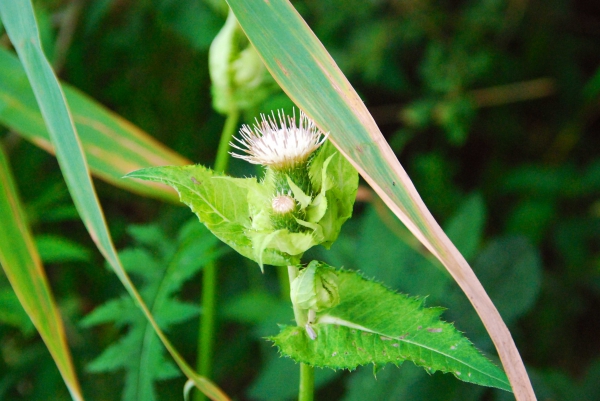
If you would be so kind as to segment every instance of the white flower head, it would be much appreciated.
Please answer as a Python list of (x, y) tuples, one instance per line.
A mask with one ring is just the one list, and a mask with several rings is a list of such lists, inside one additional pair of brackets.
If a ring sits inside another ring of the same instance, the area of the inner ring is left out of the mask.
[(259, 164), (271, 167), (277, 170), (292, 168), (299, 164), (306, 162), (309, 156), (324, 143), (328, 135), (322, 132), (310, 118), (301, 110), (299, 124), (296, 126), (295, 110), (293, 116), (286, 116), (282, 111), (278, 111), (279, 126), (273, 112), (267, 117), (261, 113), (261, 123), (257, 120), (253, 127), (244, 124), (240, 130), (241, 139), (235, 138), (240, 145), (230, 142), (231, 146), (246, 153), (241, 155), (232, 152), (231, 155), (254, 164)]

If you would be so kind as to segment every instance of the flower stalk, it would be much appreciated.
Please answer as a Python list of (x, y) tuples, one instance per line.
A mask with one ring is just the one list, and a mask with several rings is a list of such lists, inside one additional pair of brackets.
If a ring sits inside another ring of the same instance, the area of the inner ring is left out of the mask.
[[(199, 373), (205, 377), (211, 377), (212, 373), (212, 365), (214, 345), (216, 312), (217, 266), (215, 260), (210, 260), (203, 269), (202, 280), (202, 313), (200, 320), (197, 355), (199, 356), (197, 362), (197, 369)], [(228, 114), (221, 136), (214, 167), (215, 171), (221, 172), (225, 172), (227, 168), (229, 160), (228, 145), (235, 131), (239, 118), (239, 111), (233, 107)], [(197, 392), (194, 401), (205, 401), (207, 398), (203, 393)]]

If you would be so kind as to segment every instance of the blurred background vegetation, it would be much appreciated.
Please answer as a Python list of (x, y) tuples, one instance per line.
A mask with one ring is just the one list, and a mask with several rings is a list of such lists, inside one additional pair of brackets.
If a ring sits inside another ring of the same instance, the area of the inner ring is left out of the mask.
[[(293, 2), (358, 91), (428, 206), (473, 267), (510, 328), (541, 400), (600, 400), (600, 118), (600, 5), (597, 1), (485, 0), (438, 1), (422, 0), (309, 0)], [(212, 110), (207, 58), (209, 46), (226, 18), (226, 5), (218, 0), (34, 0), (45, 51), (61, 77), (193, 162), (212, 165), (225, 118)], [(174, 265), (186, 272), (163, 297), (176, 301), (157, 316), (188, 360), (195, 360), (201, 263), (219, 255), (218, 332), (216, 341), (214, 379), (228, 394), (239, 400), (287, 400), (296, 397), (297, 365), (282, 358), (263, 337), (278, 333), (277, 323), (290, 323), (293, 317), (289, 301), (280, 293), (276, 270), (267, 268), (263, 276), (256, 265), (223, 248), (208, 257), (198, 238), (208, 238), (187, 208), (135, 195), (95, 180), (111, 231), (139, 288), (152, 298), (155, 272)], [(5, 127), (0, 129), (0, 139), (10, 159), (49, 278), (60, 307), (84, 393), (91, 400), (127, 399), (127, 383), (144, 371), (159, 400), (180, 399), (184, 379), (160, 351), (143, 361), (135, 352), (123, 359), (141, 318), (124, 297), (123, 287), (105, 265), (77, 215), (54, 157)], [(312, 250), (306, 258), (317, 257), (334, 265), (359, 270), (400, 291), (427, 298), (427, 305), (448, 307), (444, 315), (490, 356), (496, 351), (467, 299), (444, 271), (373, 194), (362, 190), (355, 212), (332, 251)], [(0, 398), (4, 400), (66, 400), (70, 398), (51, 357), (14, 297), (5, 276), (0, 276)], [(399, 368), (388, 366), (374, 374), (371, 366), (350, 373), (317, 370), (318, 399), (353, 400), (511, 400), (510, 394), (463, 383), (448, 375), (436, 374), (431, 377), (407, 363)], [(290, 100), (277, 91), (256, 112), (292, 107)], [(237, 159), (231, 161), (229, 172), (237, 176), (257, 174), (253, 167)], [(198, 261), (194, 266), (178, 256), (180, 251)], [(102, 353), (109, 348), (121, 353), (121, 359)], [(8, 38), (2, 32), (1, 45), (10, 49)]]

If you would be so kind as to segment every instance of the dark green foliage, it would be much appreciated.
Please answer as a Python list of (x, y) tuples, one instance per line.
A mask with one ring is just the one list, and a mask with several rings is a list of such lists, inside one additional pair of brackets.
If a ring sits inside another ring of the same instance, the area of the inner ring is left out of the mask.
[[(119, 254), (125, 269), (135, 278), (141, 278), (140, 293), (163, 330), (168, 331), (173, 326), (186, 321), (198, 315), (199, 309), (196, 305), (178, 300), (177, 295), (184, 283), (190, 279), (208, 262), (219, 255), (213, 250), (217, 241), (207, 230), (193, 220), (183, 227), (175, 240), (168, 238), (158, 226), (130, 226), (129, 232), (136, 242), (136, 246), (123, 250)], [(126, 329), (126, 333), (102, 352), (103, 353), (88, 365), (88, 370), (95, 373), (125, 370), (125, 385), (122, 400), (157, 400), (153, 382), (180, 376), (180, 372), (169, 358), (148, 322), (128, 295), (122, 295), (98, 307), (81, 321), (84, 328), (111, 323), (122, 329)]]

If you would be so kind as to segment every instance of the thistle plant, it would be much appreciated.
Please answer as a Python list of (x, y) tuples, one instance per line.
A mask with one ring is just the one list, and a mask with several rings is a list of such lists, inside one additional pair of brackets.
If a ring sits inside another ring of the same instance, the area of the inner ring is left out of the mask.
[[(357, 273), (336, 268), (319, 261), (302, 261), (303, 253), (313, 245), (332, 246), (343, 223), (350, 217), (357, 186), (357, 173), (303, 111), (297, 125), (295, 117), (272, 113), (252, 128), (245, 125), (233, 145), (244, 153), (235, 156), (266, 167), (265, 177), (241, 179), (225, 176), (229, 144), (241, 114), (254, 114), (277, 86), (274, 80), (335, 139), (343, 153), (350, 156), (375, 190), (433, 255), (440, 260), (464, 290), (488, 328), (509, 373), (518, 399), (535, 399), (523, 364), (505, 325), (465, 261), (435, 223), (353, 88), (288, 1), (229, 1), (244, 28), (243, 33), (232, 11), (211, 49), (210, 59), (214, 109), (227, 116), (214, 171), (201, 166), (155, 168), (137, 171), (129, 176), (166, 183), (176, 188), (182, 201), (187, 203), (214, 235), (259, 265), (287, 266), (296, 322), (269, 339), (287, 356), (301, 364), (301, 400), (312, 399), (312, 367), (353, 369), (360, 364), (400, 364), (407, 359), (429, 371), (447, 372), (464, 381), (511, 390), (504, 373), (484, 358), (452, 325), (439, 321), (440, 310), (422, 308), (422, 301), (400, 295)], [(175, 155), (153, 158), (165, 150), (146, 138), (84, 96), (60, 85), (41, 46), (40, 35), (30, 0), (0, 2), (1, 21), (25, 69), (14, 68), (13, 56), (5, 49), (2, 57), (7, 85), (2, 89), (11, 95), (2, 119), (45, 149), (53, 147), (77, 209), (96, 244), (135, 302), (130, 305), (139, 309), (187, 377), (212, 399), (228, 399), (214, 384), (194, 373), (167, 339), (127, 275), (116, 252), (89, 174), (86, 153), (92, 171), (115, 184), (123, 169), (161, 161), (176, 164), (183, 160)], [(1, 260), (21, 302), (47, 344), (74, 399), (83, 399), (68, 351), (60, 317), (44, 277), (4, 155), (0, 152), (3, 188)], [(214, 310), (207, 300), (215, 292), (212, 284), (203, 286), (203, 330), (211, 325), (205, 318)], [(131, 181), (123, 187), (158, 197), (161, 191)], [(449, 127), (459, 113), (455, 111), (442, 116)], [(164, 370), (147, 375), (148, 383), (166, 374)], [(457, 129), (452, 142), (462, 142), (465, 130)], [(81, 138), (86, 147), (82, 148), (76, 130), (95, 133)], [(42, 113), (31, 107), (31, 88)], [(208, 262), (204, 271), (214, 276), (214, 264)], [(129, 163), (135, 152), (141, 158)], [(211, 353), (200, 346), (203, 356)], [(127, 139), (115, 141), (115, 134)]]
[(199, 165), (149, 168), (129, 173), (128, 177), (165, 183), (176, 189), (181, 199), (215, 235), (242, 255), (255, 261), (262, 270), (264, 265), (287, 266), (290, 282), (290, 294), (296, 325), (283, 327), (279, 334), (269, 338), (279, 349), (281, 353), (300, 363), (300, 400), (313, 400), (313, 367), (351, 369), (370, 363), (380, 367), (389, 363), (396, 365), (408, 360), (432, 373), (436, 371), (448, 372), (463, 381), (510, 390), (510, 386), (503, 371), (487, 359), (452, 325), (440, 320), (441, 308), (423, 308), (423, 300), (397, 293), (355, 272), (333, 267), (319, 261), (302, 264), (303, 253), (316, 244), (329, 248), (337, 238), (343, 223), (351, 217), (358, 184), (358, 175), (355, 169), (335, 148), (328, 139), (329, 133), (322, 132), (304, 112), (287, 116), (278, 111), (255, 121), (254, 126), (242, 125), (240, 135), (230, 143), (236, 150), (233, 156), (265, 167), (264, 177), (235, 178), (218, 173)]

